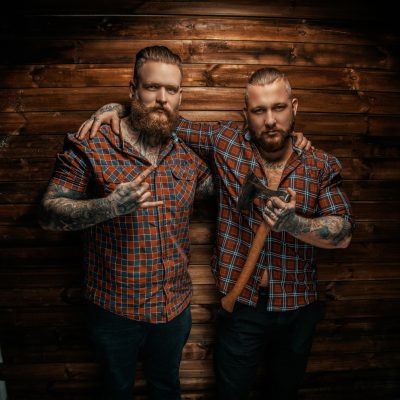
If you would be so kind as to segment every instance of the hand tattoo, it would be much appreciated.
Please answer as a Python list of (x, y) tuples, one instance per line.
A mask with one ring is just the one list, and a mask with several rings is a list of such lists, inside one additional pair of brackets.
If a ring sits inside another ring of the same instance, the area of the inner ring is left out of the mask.
[[(134, 211), (139, 207), (138, 198), (141, 196), (138, 196), (139, 190), (131, 188), (125, 185), (119, 185), (115, 190), (110, 196), (111, 205), (114, 211), (115, 216), (125, 215)], [(136, 197), (132, 197), (132, 193), (134, 196)]]
[(103, 113), (112, 111), (117, 110), (119, 119), (120, 118), (122, 118), (128, 115), (128, 109), (124, 105), (117, 103), (110, 103), (105, 105), (100, 108), (92, 115), (91, 119), (98, 119), (97, 116), (103, 114)]

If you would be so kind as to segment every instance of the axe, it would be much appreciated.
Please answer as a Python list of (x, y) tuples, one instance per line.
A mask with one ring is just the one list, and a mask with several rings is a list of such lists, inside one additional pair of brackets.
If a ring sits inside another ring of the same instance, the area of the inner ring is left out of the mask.
[[(263, 219), (261, 224), (258, 228), (249, 252), (247, 259), (233, 288), (230, 292), (221, 299), (221, 304), (223, 309), (228, 312), (232, 312), (237, 298), (240, 295), (249, 279), (254, 271), (257, 262), (262, 249), (264, 246), (266, 238), (270, 232), (270, 228)], [(290, 194), (281, 190), (272, 190), (262, 184), (252, 171), (246, 176), (246, 177), (238, 199), (238, 210), (241, 211), (250, 208), (253, 201), (259, 194), (263, 194), (269, 197), (275, 196), (279, 197), (286, 202), (290, 201)]]

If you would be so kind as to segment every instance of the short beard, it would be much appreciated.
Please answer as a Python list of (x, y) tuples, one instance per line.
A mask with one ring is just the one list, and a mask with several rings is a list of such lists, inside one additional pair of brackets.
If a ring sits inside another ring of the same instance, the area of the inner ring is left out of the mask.
[[(177, 109), (171, 111), (160, 106), (147, 108), (138, 99), (133, 99), (131, 103), (131, 111), (130, 116), (132, 129), (139, 134), (139, 140), (141, 140), (143, 144), (147, 144), (151, 146), (155, 146), (166, 142), (171, 136), (171, 132), (176, 128), (179, 116)], [(162, 109), (163, 113), (157, 112)]]
[(254, 141), (259, 143), (258, 144), (259, 148), (264, 152), (268, 153), (272, 153), (277, 152), (283, 149), (288, 141), (289, 140), (291, 139), (291, 136), (294, 130), (295, 123), (295, 119), (293, 114), (291, 123), (289, 129), (283, 132), (281, 131), (282, 134), (280, 140), (276, 142), (267, 142), (260, 140), (259, 142), (256, 138), (255, 132), (249, 127), (249, 130)]

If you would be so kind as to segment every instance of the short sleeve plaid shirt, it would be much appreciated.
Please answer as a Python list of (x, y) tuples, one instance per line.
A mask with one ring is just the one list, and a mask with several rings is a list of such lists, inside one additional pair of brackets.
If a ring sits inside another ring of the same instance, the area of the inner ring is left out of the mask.
[[(160, 149), (157, 168), (146, 180), (150, 185), (152, 200), (165, 202), (161, 207), (138, 209), (133, 213), (117, 217), (84, 230), (85, 241), (84, 258), (87, 296), (90, 301), (114, 313), (131, 319), (153, 323), (162, 323), (170, 320), (181, 313), (189, 304), (192, 292), (191, 281), (188, 271), (189, 243), (189, 219), (192, 209), (196, 187), (211, 175), (206, 164), (182, 142), (171, 140)], [(105, 197), (114, 190), (119, 183), (131, 181), (150, 166), (150, 162), (141, 156), (134, 148), (114, 134), (105, 124), (94, 139), (89, 141), (77, 141), (71, 134), (66, 138), (64, 152), (58, 155), (57, 165), (51, 183), (65, 187), (75, 191), (87, 193), (91, 198)]]
[[(267, 181), (257, 157), (256, 149), (247, 130), (243, 131), (228, 122), (222, 122), (218, 124), (195, 123), (182, 118), (176, 133), (202, 157), (208, 160), (213, 171), (219, 204), (218, 211), (217, 241), (212, 261), (212, 267), (219, 291), (224, 294), (232, 289), (246, 260), (252, 242), (258, 227), (262, 220), (261, 210), (264, 202), (257, 198), (249, 211), (237, 212), (237, 200), (246, 175), (252, 170), (265, 186)], [(242, 303), (255, 306), (258, 299), (258, 291), (262, 275), (267, 269), (269, 278), (269, 295), (268, 311), (285, 311), (299, 308), (316, 300), (317, 296), (316, 265), (313, 246), (299, 240), (285, 232), (271, 232), (267, 238), (253, 274), (238, 300)], [(279, 188), (284, 189), (291, 187), (296, 193), (296, 212), (306, 217), (317, 217), (331, 215), (341, 216), (352, 222), (351, 208), (348, 199), (341, 188), (340, 163), (335, 157), (319, 150), (312, 150), (304, 152), (295, 151), (285, 166)]]

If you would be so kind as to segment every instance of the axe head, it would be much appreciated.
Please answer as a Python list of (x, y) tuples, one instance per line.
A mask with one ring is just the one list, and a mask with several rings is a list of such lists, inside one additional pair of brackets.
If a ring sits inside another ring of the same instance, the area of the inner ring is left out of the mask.
[(290, 196), (287, 192), (280, 190), (273, 190), (265, 187), (251, 170), (246, 177), (238, 198), (238, 202), (237, 207), (238, 211), (246, 210), (249, 209), (254, 199), (260, 194), (264, 194), (268, 197), (276, 196), (281, 198), (282, 200), (286, 202), (290, 201)]
[(239, 195), (237, 207), (238, 211), (246, 210), (249, 209), (253, 201), (257, 196), (260, 192), (259, 184), (261, 184), (259, 180), (251, 170), (246, 177), (244, 183), (242, 187)]

